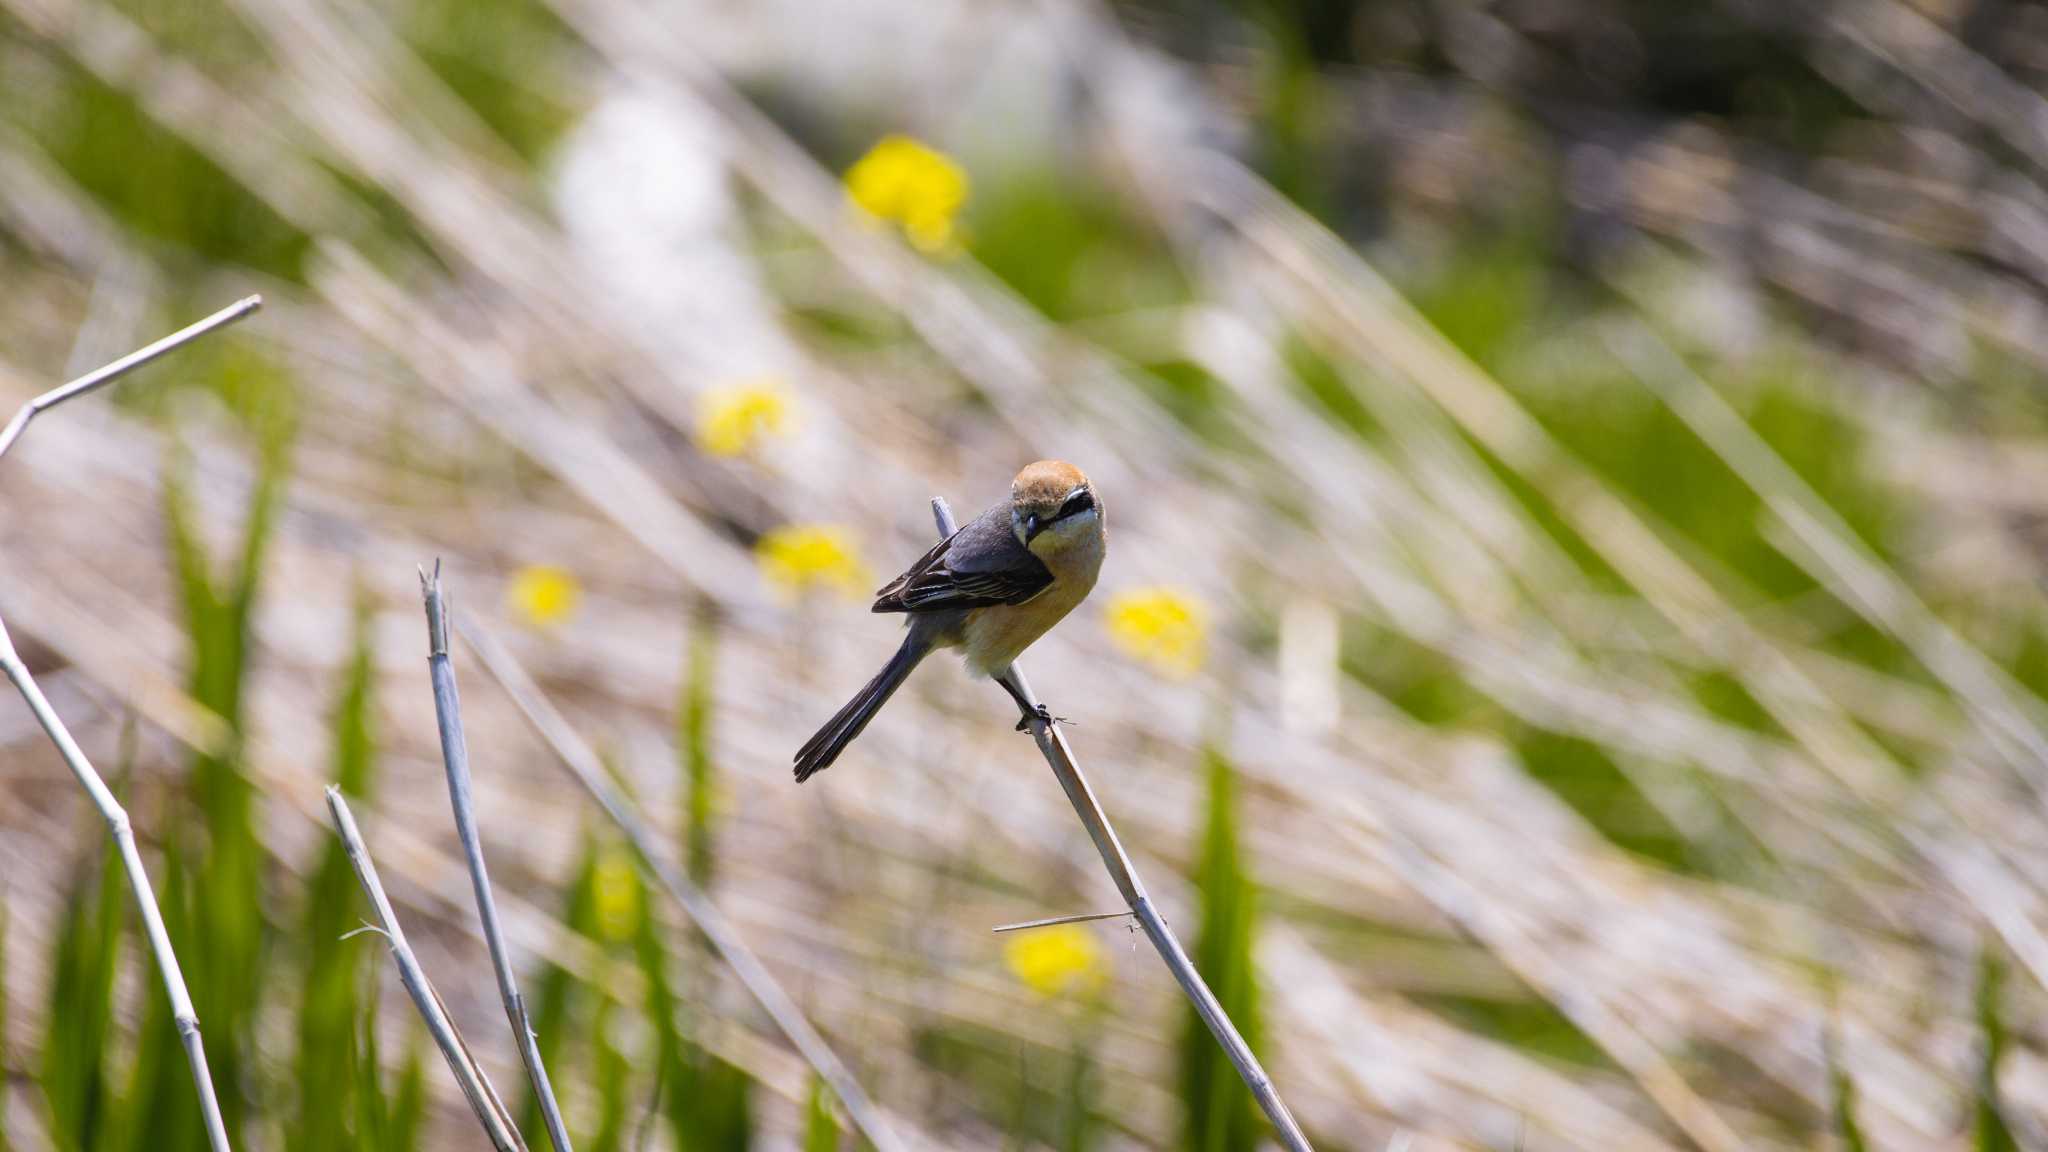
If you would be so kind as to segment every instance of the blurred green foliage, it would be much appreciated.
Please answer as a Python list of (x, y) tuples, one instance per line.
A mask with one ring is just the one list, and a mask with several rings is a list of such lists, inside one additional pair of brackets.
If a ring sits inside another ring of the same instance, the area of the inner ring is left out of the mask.
[[(545, 963), (529, 985), (529, 1014), (542, 1064), (551, 1070), (551, 1077), (560, 1077), (563, 1070), (571, 1066), (571, 1053), (564, 1047), (569, 1036), (593, 1034), (587, 1020), (572, 1020), (572, 1008), (581, 992), (574, 974), (557, 963)], [(566, 888), (558, 918), (571, 931), (597, 938), (595, 871), (597, 864), (597, 841), (586, 828), (581, 849)], [(521, 1131), (540, 1131), (542, 1121), (540, 1102), (528, 1083), (516, 1114)]]
[[(928, 1024), (914, 1033), (913, 1050), (919, 1059), (945, 1076), (948, 1086), (945, 1114), (974, 1115), (1008, 1134), (1010, 1147), (1065, 1147), (1066, 1118), (1073, 1113), (1072, 1084), (1066, 1071), (1073, 1067), (1069, 1054), (1059, 1048), (1018, 1037), (997, 1027), (955, 1020)], [(1044, 1075), (1046, 1069), (1061, 1070), (1053, 1076)]]
[(688, 874), (697, 886), (708, 889), (713, 879), (715, 852), (712, 825), (713, 810), (717, 801), (715, 772), (711, 756), (711, 729), (716, 669), (716, 626), (708, 615), (700, 614), (692, 624), (685, 676), (678, 711), (678, 746), (686, 785), (684, 821)]
[[(374, 1045), (374, 1032), (364, 1035), (368, 1014), (361, 996), (364, 943), (343, 947), (343, 937), (357, 927), (358, 891), (355, 873), (338, 838), (325, 839), (305, 894), (302, 931), (298, 935), (304, 976), (298, 1016), (298, 1045), (293, 1077), (298, 1096), (296, 1147), (311, 1152), (343, 1152), (365, 1146), (373, 1133), (365, 1125), (373, 1124), (384, 1140), (395, 1139), (381, 1096), (374, 1051), (359, 1051), (364, 1044)], [(371, 606), (359, 593), (352, 653), (332, 720), (334, 786), (361, 802), (372, 799), (375, 785), (374, 666), (370, 642)], [(342, 1118), (352, 1118), (357, 1128), (352, 1132)]]
[(742, 1072), (716, 1057), (686, 1034), (679, 1018), (683, 1010), (670, 972), (669, 932), (660, 924), (643, 897), (633, 935), (636, 956), (647, 987), (647, 1009), (656, 1040), (656, 1093), (677, 1147), (688, 1152), (725, 1152), (751, 1146), (752, 1083)]
[[(189, 462), (178, 455), (166, 470), (164, 495), (168, 537), (192, 649), (188, 688), (194, 700), (226, 723), (229, 746), (194, 755), (189, 783), (202, 818), (203, 843), (194, 845), (171, 833), (166, 837), (166, 924), (189, 974), (193, 1003), (209, 1039), (209, 1055), (228, 1133), (237, 1144), (252, 1100), (262, 1094), (254, 1031), (264, 989), (250, 974), (264, 971), (273, 933), (265, 914), (266, 851), (254, 830), (256, 791), (242, 764), (248, 659), (253, 649), (253, 616), (262, 578), (264, 557), (288, 475), (291, 424), (288, 411), (269, 409), (256, 424), (258, 468), (234, 565), (224, 578), (215, 576), (188, 487)], [(200, 1140), (201, 1132), (185, 1111), (197, 1108), (189, 1091), (175, 1091), (174, 1082), (187, 1074), (176, 1051), (153, 1052), (175, 1034), (167, 998), (153, 996), (150, 1022), (141, 1034), (146, 1058), (137, 1062), (159, 1079), (144, 1098), (167, 1112), (137, 1127), (138, 1140)]]
[(101, 837), (105, 846), (81, 862), (71, 880), (51, 962), (52, 982), (47, 1019), (65, 1024), (45, 1029), (40, 1075), (53, 1137), (74, 1152), (93, 1152), (110, 1146), (115, 1127), (116, 1094), (109, 1080), (114, 1018), (113, 997), (120, 952), (124, 893), (121, 860), (111, 837)]
[(1616, 845), (1676, 869), (1693, 863), (1686, 838), (1671, 824), (1600, 746), (1589, 741), (1525, 725), (1515, 725), (1513, 743), (1525, 771), (1568, 804)]
[(1976, 1002), (1981, 1047), (1974, 1103), (1975, 1127), (1975, 1147), (1978, 1152), (2019, 1152), (2020, 1146), (2009, 1125), (1999, 1082), (2000, 1070), (2008, 1051), (2009, 1034), (2005, 1021), (2004, 993), (2005, 963), (1996, 943), (1987, 941), (1980, 950)]
[[(355, 879), (337, 843), (326, 845), (303, 896), (298, 956), (272, 946), (267, 851), (253, 830), (254, 793), (240, 760), (240, 735), (252, 619), (267, 544), (287, 472), (290, 421), (262, 421), (258, 474), (234, 568), (223, 578), (213, 574), (187, 486), (187, 461), (176, 455), (165, 482), (166, 523), (192, 650), (190, 691), (229, 726), (229, 746), (194, 758), (183, 795), (168, 802), (196, 810), (202, 834), (194, 838), (177, 819), (165, 821), (159, 897), (190, 985), (225, 1117), (233, 1131), (247, 1135), (261, 1099), (269, 1112), (268, 1076), (254, 1054), (254, 1022), (272, 982), (265, 978), (290, 959), (300, 974), (295, 1053), (285, 1098), (295, 1110), (293, 1148), (414, 1148), (425, 1116), (425, 1081), (415, 1042), (392, 1101), (376, 1073), (374, 990), (379, 950), (342, 941), (355, 924)], [(204, 1148), (188, 1066), (158, 973), (150, 972), (127, 1086), (116, 1085), (113, 998), (129, 893), (109, 838), (96, 868), (80, 870), (58, 939), (41, 1074), (50, 1098), (49, 1129), (62, 1148), (78, 1151)], [(333, 718), (333, 770), (342, 787), (361, 796), (372, 791), (374, 771), (373, 686), (366, 602), (357, 611), (357, 638)], [(129, 743), (117, 779), (128, 777)]]
[(1829, 1036), (1826, 1051), (1829, 1077), (1831, 1118), (1839, 1152), (1867, 1152), (1867, 1145), (1857, 1118), (1857, 1096), (1854, 1082), (1840, 1058), (1838, 1037), (1832, 1031)]
[[(532, 1017), (542, 1056), (562, 1093), (581, 1074), (595, 1115), (569, 1118), (584, 1125), (575, 1138), (579, 1147), (605, 1152), (640, 1145), (636, 1134), (649, 1117), (663, 1120), (676, 1147), (687, 1152), (744, 1152), (754, 1141), (753, 1081), (746, 1073), (713, 1055), (684, 1030), (684, 1003), (676, 990), (672, 945), (677, 933), (658, 916), (652, 894), (625, 845), (609, 832), (587, 832), (565, 895), (561, 918), (570, 931), (597, 945), (597, 971), (584, 978), (555, 963), (544, 964), (534, 987)], [(677, 723), (686, 770), (692, 761), (692, 732), (702, 738), (710, 719), (707, 680), (688, 679)], [(653, 1034), (652, 1061), (632, 1057), (621, 1038), (644, 1031)], [(634, 1003), (614, 991), (623, 970), (637, 970), (644, 996)], [(523, 1131), (539, 1128), (539, 1105), (528, 1090), (519, 1109)], [(710, 872), (710, 805), (693, 834), (706, 846), (703, 867)], [(709, 668), (711, 640), (702, 636), (693, 646), (693, 666)], [(714, 787), (706, 754), (696, 768), (701, 789)]]
[(109, 6), (178, 57), (206, 69), (211, 76), (236, 76), (268, 59), (261, 39), (230, 6), (212, 0), (110, 0)]
[[(1194, 875), (1199, 899), (1200, 927), (1191, 951), (1195, 965), (1244, 1039), (1256, 1052), (1261, 1046), (1261, 1017), (1253, 948), (1255, 936), (1255, 891), (1240, 850), (1236, 771), (1221, 753), (1212, 749), (1205, 754), (1208, 788), (1208, 814)], [(1265, 1124), (1249, 1091), (1199, 1016), (1189, 1007), (1184, 1011), (1179, 1048), (1181, 1099), (1184, 1108), (1181, 1146), (1191, 1152), (1251, 1152), (1259, 1143)]]
[[(587, 831), (565, 897), (562, 920), (571, 931), (598, 944), (598, 978), (584, 981), (552, 962), (543, 967), (533, 1001), (532, 1019), (543, 1061), (553, 1072), (560, 1094), (576, 1071), (586, 1072), (596, 1108), (588, 1115), (569, 1114), (578, 1146), (605, 1152), (625, 1146), (633, 1109), (632, 1092), (655, 1090), (620, 1051), (617, 1036), (623, 1023), (609, 970), (630, 965), (635, 955), (629, 936), (645, 906), (645, 892), (631, 866), (623, 864), (623, 850), (608, 836)], [(540, 1131), (539, 1102), (528, 1087), (519, 1111), (522, 1131)]]
[(1068, 170), (1035, 167), (1005, 173), (1002, 181), (978, 185), (969, 203), (966, 228), (968, 250), (977, 261), (1049, 319), (1063, 323), (1119, 312), (1170, 306), (1190, 299), (1191, 288), (1153, 222), (1137, 215), (1106, 188)]
[(1092, 1036), (1084, 1036), (1076, 1042), (1065, 1064), (1065, 1076), (1061, 1094), (1061, 1105), (1058, 1111), (1059, 1129), (1055, 1146), (1062, 1152), (1088, 1152), (1096, 1146), (1102, 1125), (1096, 1111), (1096, 1092), (1097, 1076)]
[(840, 1141), (840, 1130), (831, 1110), (829, 1093), (822, 1081), (813, 1077), (806, 1099), (803, 1135), (801, 1144), (802, 1152), (838, 1152)]
[[(720, 1059), (677, 1027), (677, 1010), (673, 1008), (655, 1017), (660, 1064), (658, 1076), (678, 1148), (688, 1152), (733, 1152), (752, 1146), (754, 1082), (744, 1071)], [(715, 621), (700, 614), (690, 633), (687, 669), (677, 716), (679, 768), (684, 779), (686, 858), (692, 881), (708, 889), (715, 873), (715, 834), (713, 823), (719, 785), (711, 752), (717, 637)], [(664, 947), (652, 908), (643, 895), (638, 951), (650, 989), (659, 989), (663, 1000), (675, 1004), (667, 969), (674, 947)], [(708, 949), (696, 933), (689, 934), (696, 946), (688, 951), (698, 1003), (704, 1003), (717, 971)]]
[(66, 56), (51, 52), (42, 58), (62, 82), (35, 88), (35, 99), (16, 111), (31, 138), (114, 220), (158, 249), (157, 255), (174, 268), (196, 273), (202, 263), (237, 265), (288, 281), (299, 280), (311, 240), (198, 150), (152, 121), (127, 92), (110, 87)]
[(579, 111), (560, 90), (545, 83), (554, 71), (567, 66), (570, 50), (580, 44), (547, 5), (530, 0), (505, 0), (485, 6), (456, 0), (421, 0), (401, 8), (401, 33), (437, 77), (528, 164), (540, 164), (559, 137), (572, 125)]
[(358, 1148), (410, 1152), (421, 1147), (427, 1103), (422, 1031), (407, 1015), (408, 1044), (398, 1073), (396, 1087), (386, 1091), (378, 1038), (379, 975), (386, 959), (382, 948), (359, 949), (361, 989), (356, 999), (360, 1009), (350, 1039), (350, 1094), (355, 1102), (354, 1127)]

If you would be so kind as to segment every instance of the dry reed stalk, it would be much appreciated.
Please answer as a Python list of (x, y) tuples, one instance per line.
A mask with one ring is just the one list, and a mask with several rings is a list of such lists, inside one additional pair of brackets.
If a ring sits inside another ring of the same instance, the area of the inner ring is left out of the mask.
[(430, 640), (430, 672), (444, 765), (454, 817), (472, 883), (480, 919), (500, 993), (524, 1068), (536, 1097), (551, 1143), (557, 1152), (572, 1152), (572, 1145), (556, 1099), (511, 964), (483, 854), (473, 801), (466, 739), (462, 727), (460, 700), (449, 656), (446, 610), (438, 560), (432, 574), (419, 572)]
[(326, 788), (327, 804), (346, 853), (377, 914), (382, 932), (399, 969), (401, 980), (437, 1045), (441, 1050), (464, 1095), (498, 1152), (527, 1152), (508, 1111), (450, 1020), (445, 1005), (427, 978), (407, 940), (344, 798), (336, 787)]
[[(115, 841), (164, 984), (201, 1103), (202, 1118), (212, 1152), (228, 1152), (229, 1143), (203, 1045), (199, 1022), (136, 842), (130, 818), (71, 735), (15, 649), (4, 623), (0, 620), (0, 667), (14, 684), (107, 825)], [(0, 455), (6, 454), (36, 416), (69, 400), (95, 390), (189, 342), (247, 316), (261, 306), (261, 297), (250, 296), (208, 317), (64, 385), (33, 398), (0, 431)]]

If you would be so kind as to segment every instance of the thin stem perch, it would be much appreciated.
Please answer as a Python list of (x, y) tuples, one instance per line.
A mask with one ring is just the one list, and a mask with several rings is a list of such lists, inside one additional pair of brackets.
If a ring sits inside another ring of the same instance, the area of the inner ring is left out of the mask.
[(346, 853), (376, 913), (383, 934), (399, 970), (401, 981), (427, 1026), (431, 1038), (441, 1050), (464, 1095), (498, 1152), (526, 1152), (526, 1148), (500, 1098), (455, 1028), (440, 997), (429, 982), (407, 940), (340, 789), (330, 786), (325, 791), (328, 807)]
[[(200, 1100), (202, 1121), (212, 1152), (229, 1152), (230, 1146), (203, 1045), (199, 1022), (135, 839), (130, 818), (84, 754), (18, 654), (4, 625), (0, 620), (0, 664), (101, 815), (115, 841), (164, 984)], [(107, 384), (134, 369), (257, 310), (262, 298), (252, 295), (196, 323), (29, 401), (0, 430), (0, 457), (10, 449), (36, 415)]]
[(538, 1101), (550, 1140), (557, 1152), (573, 1151), (508, 955), (482, 851), (472, 797), (472, 782), (457, 688), (449, 656), (446, 610), (437, 560), (433, 573), (419, 572), (430, 640), (430, 672), (446, 775), (455, 822), (473, 884), (476, 901), (501, 997), (530, 1083)]
[(1130, 911), (1118, 912), (1096, 913), (1066, 915), (1000, 925), (990, 930), (995, 933), (1003, 933), (1032, 930), (1048, 927), (1113, 919), (1121, 919), (1132, 916)]
[(839, 1099), (850, 1120), (877, 1152), (903, 1152), (903, 1145), (854, 1076), (713, 902), (660, 848), (660, 843), (627, 796), (611, 780), (594, 750), (556, 709), (512, 655), (470, 615), (458, 615), (454, 625), (487, 670), (498, 681), (575, 780), (626, 837), (644, 867), (699, 930), (793, 1046)]
[(16, 652), (4, 624), (0, 621), (0, 663), (104, 819), (117, 846), (161, 974), (202, 1105), (202, 1118), (212, 1150), (228, 1152), (229, 1143), (203, 1046), (198, 1019), (133, 834), (130, 818), (85, 756)]
[(0, 432), (0, 456), (4, 456), (35, 416), (69, 400), (93, 391), (195, 339), (239, 320), (260, 308), (261, 296), (252, 295), (172, 334), (57, 388), (41, 394), (24, 405)]
[[(1056, 722), (1050, 721), (1020, 668), (1013, 664), (1004, 679), (1025, 709), (1023, 717), (1037, 744), (1094, 843), (1113, 882), (1181, 988), (1249, 1088), (1289, 1152), (1312, 1152), (1311, 1146), (1260, 1063), (1209, 988), (1151, 900)], [(950, 536), (958, 526), (943, 496), (930, 502), (940, 536)]]

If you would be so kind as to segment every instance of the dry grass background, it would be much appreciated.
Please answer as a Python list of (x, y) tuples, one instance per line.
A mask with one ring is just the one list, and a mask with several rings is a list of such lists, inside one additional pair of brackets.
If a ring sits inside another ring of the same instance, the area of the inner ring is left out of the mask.
[[(404, 9), (297, 0), (128, 11), (94, 0), (3, 0), (0, 137), (0, 393), (11, 403), (212, 303), (262, 290), (262, 318), (118, 402), (83, 402), (39, 423), (0, 476), (0, 609), (89, 750), (110, 763), (130, 716), (141, 747), (131, 788), (145, 839), (182, 814), (159, 785), (221, 729), (184, 695), (186, 648), (160, 513), (167, 443), (185, 443), (200, 518), (224, 554), (256, 467), (231, 389), (171, 386), (212, 372), (288, 379), (298, 434), (256, 620), (246, 762), (280, 909), (323, 842), (330, 716), (358, 589), (372, 601), (382, 785), (364, 825), (428, 964), (501, 1085), (516, 1083), (440, 791), (413, 565), (443, 556), (457, 603), (497, 620), (508, 574), (535, 562), (573, 569), (584, 598), (571, 627), (504, 632), (523, 662), (660, 815), (680, 811), (673, 728), (692, 619), (717, 620), (718, 899), (918, 1146), (997, 1147), (1002, 1125), (922, 1039), (939, 1032), (1062, 1046), (1064, 1022), (1004, 972), (993, 924), (1114, 907), (1086, 840), (995, 689), (931, 669), (833, 772), (795, 788), (788, 754), (894, 641), (854, 600), (775, 597), (749, 547), (782, 523), (844, 525), (878, 571), (923, 550), (931, 494), (980, 507), (1024, 459), (1067, 457), (1095, 476), (1115, 525), (1104, 591), (1176, 583), (1212, 606), (1207, 669), (1177, 681), (1120, 658), (1091, 612), (1032, 654), (1034, 680), (1072, 734), (1170, 918), (1191, 928), (1205, 745), (1242, 772), (1244, 849), (1264, 895), (1258, 943), (1268, 1064), (1306, 1126), (1330, 1147), (1679, 1149), (1806, 1148), (1835, 1139), (1828, 1045), (1852, 1081), (1871, 1148), (1971, 1147), (1982, 1032), (1971, 994), (1985, 944), (2013, 960), (2000, 1088), (2021, 1145), (2041, 1146), (2048, 1093), (2038, 1026), (2047, 972), (2040, 516), (2040, 97), (1905, 4), (1842, 4), (1786, 40), (1871, 111), (1848, 145), (1789, 172), (1724, 123), (1635, 123), (1580, 143), (1556, 165), (1575, 212), (1605, 228), (1581, 287), (1559, 292), (1510, 247), (1473, 256), (1458, 246), (1455, 208), (1524, 189), (1516, 163), (1546, 138), (1499, 119), (1552, 61), (1508, 19), (1475, 9), (1447, 79), (1354, 74), (1331, 133), (1383, 134), (1399, 228), (1361, 253), (1233, 158), (1238, 72), (1171, 59), (1091, 5), (838, 5), (821, 14), (572, 0), (503, 19), (551, 27), (556, 46), (489, 80), (564, 135), (546, 156), (477, 109)], [(1086, 173), (1139, 244), (1087, 267), (1096, 315), (1049, 315), (975, 255), (930, 260), (848, 214), (838, 167), (793, 137), (834, 111), (856, 125), (904, 121), (956, 146), (993, 199), (1037, 148)], [(502, 693), (459, 651), (482, 824), (516, 953), (595, 973), (555, 896), (590, 817)], [(80, 798), (22, 709), (0, 707), (0, 868), (7, 880), (11, 1067), (29, 1068), (62, 890), (92, 836)], [(206, 159), (246, 231), (179, 243), (49, 135), (42, 81), (139, 109), (144, 129)], [(1115, 1003), (1098, 1050), (1113, 1143), (1172, 1144), (1175, 990), (1138, 943), (1107, 927)], [(740, 376), (774, 376), (793, 401), (794, 430), (745, 460), (712, 459), (691, 446), (699, 396)], [(723, 984), (706, 984), (713, 1047), (766, 1084), (765, 1140), (793, 1134), (807, 1073)], [(435, 1067), (440, 1139), (473, 1141)], [(279, 1060), (290, 1037), (267, 1016), (257, 1046)], [(37, 1147), (32, 1109), (15, 1108), (15, 1140)]]

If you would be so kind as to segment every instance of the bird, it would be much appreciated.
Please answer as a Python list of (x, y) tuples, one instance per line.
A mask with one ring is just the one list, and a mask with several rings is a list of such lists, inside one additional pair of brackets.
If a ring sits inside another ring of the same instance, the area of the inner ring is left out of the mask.
[(1107, 549), (1105, 510), (1089, 479), (1074, 464), (1043, 459), (1024, 467), (1013, 480), (1010, 495), (936, 544), (904, 572), (877, 591), (872, 612), (907, 614), (907, 635), (889, 662), (794, 755), (794, 774), (799, 784), (832, 764), (927, 656), (940, 649), (958, 649), (971, 675), (995, 678), (1027, 714), (1017, 725), (1022, 731), (1033, 717), (1051, 722), (1044, 708), (1027, 703), (1006, 675), (1013, 661), (1085, 599), (1096, 583)]

